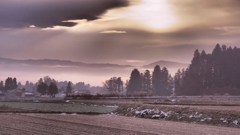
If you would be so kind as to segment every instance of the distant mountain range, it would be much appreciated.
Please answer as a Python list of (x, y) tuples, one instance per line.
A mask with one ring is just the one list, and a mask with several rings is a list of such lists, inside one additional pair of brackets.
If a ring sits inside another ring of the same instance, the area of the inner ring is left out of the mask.
[[(54, 67), (66, 67), (85, 68), (134, 68), (137, 66), (127, 65), (123, 65), (107, 63), (92, 63), (76, 62), (68, 60), (50, 59), (31, 59), (21, 60), (8, 58), (4, 58), (0, 57), (0, 64), (14, 65), (23, 66), (44, 66), (49, 67), (47, 66)], [(156, 65), (160, 65), (160, 67), (175, 68), (185, 68), (189, 66), (189, 64), (185, 63), (184, 63), (169, 61), (159, 60), (161, 61), (154, 62), (147, 65), (142, 66), (142, 68), (149, 68), (153, 69)]]
[(16, 64), (21, 65), (38, 66), (48, 66), (65, 67), (75, 67), (92, 68), (129, 68), (134, 66), (128, 65), (122, 65), (106, 63), (93, 63), (75, 62), (67, 60), (49, 59), (35, 59), (19, 60), (15, 59), (5, 58), (0, 57), (0, 64)]
[(161, 61), (154, 62), (147, 65), (142, 66), (142, 68), (151, 68), (151, 69), (155, 67), (157, 65), (161, 66), (159, 67), (175, 68), (185, 68), (189, 66), (189, 65), (190, 64), (177, 62), (169, 61), (159, 60)]

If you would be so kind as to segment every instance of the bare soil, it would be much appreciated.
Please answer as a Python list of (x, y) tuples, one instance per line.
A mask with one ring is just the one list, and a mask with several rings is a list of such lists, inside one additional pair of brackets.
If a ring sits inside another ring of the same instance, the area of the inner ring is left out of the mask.
[(119, 134), (128, 135), (151, 135), (155, 134), (164, 135), (206, 135), (237, 135), (240, 133), (240, 129), (235, 128), (231, 128), (212, 126), (193, 124), (188, 123), (172, 122), (159, 120), (143, 119), (131, 117), (118, 116), (114, 115), (96, 115), (92, 116), (86, 115), (68, 115), (46, 114), (0, 114), (0, 128), (1, 134), (11, 135), (15, 134), (20, 135), (75, 135), (121, 135)]
[(231, 127), (240, 128), (240, 97), (173, 97), (159, 97), (153, 98), (106, 98), (100, 99), (82, 100), (59, 100), (56, 102), (40, 101), (40, 99), (37, 103), (30, 101), (25, 101), (20, 103), (15, 101), (13, 102), (0, 102), (0, 113), (29, 113), (58, 114), (73, 114), (110, 114), (115, 113), (113, 114), (124, 116), (144, 118), (151, 119), (156, 119), (160, 121), (170, 121), (181, 122), (194, 123), (208, 125)]

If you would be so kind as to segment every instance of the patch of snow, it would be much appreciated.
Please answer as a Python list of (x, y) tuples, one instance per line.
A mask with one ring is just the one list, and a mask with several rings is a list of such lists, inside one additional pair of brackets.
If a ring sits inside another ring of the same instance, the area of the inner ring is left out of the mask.
[(62, 113), (59, 115), (68, 115), (66, 113)]
[(199, 121), (203, 122), (207, 119), (205, 118), (204, 118)]
[(211, 121), (213, 119), (209, 117), (206, 118), (204, 118), (200, 120), (202, 122), (207, 121)]
[(197, 112), (194, 113), (196, 114), (192, 114), (188, 117), (191, 118), (201, 118), (202, 116), (202, 114), (200, 114)]
[(69, 100), (64, 101), (67, 103), (68, 103), (71, 101)]
[(154, 115), (153, 114), (152, 119), (159, 119), (160, 117), (160, 115)]
[(226, 120), (222, 121), (225, 123), (228, 123), (228, 121)]
[(156, 118), (155, 117), (163, 119), (163, 118), (170, 117), (171, 114), (172, 116), (172, 111), (167, 112), (161, 111), (157, 109), (146, 109), (142, 110), (137, 108), (136, 109), (132, 108), (128, 108), (127, 111), (129, 111), (134, 114), (139, 116), (139, 115), (143, 116), (148, 115), (146, 116), (151, 116), (152, 118)]
[(146, 109), (142, 110), (132, 109), (128, 109), (131, 111), (135, 111), (135, 114), (138, 115), (156, 115), (160, 113), (163, 113), (159, 111), (160, 110), (154, 109)]
[(129, 112), (130, 110), (131, 113), (135, 113), (136, 109), (132, 108), (128, 108), (127, 111)]
[(112, 108), (116, 108), (120, 106), (114, 105), (103, 105), (106, 107)]
[(136, 114), (139, 115), (137, 114), (144, 115), (148, 114), (152, 111), (150, 109), (144, 109), (146, 110), (136, 111), (135, 114)]
[(165, 117), (169, 117), (171, 113), (172, 112), (165, 112), (161, 111), (161, 114), (165, 116)]
[(176, 102), (178, 100), (174, 99), (171, 99), (171, 102)]
[(137, 115), (141, 114), (141, 111), (135, 111), (136, 116)]
[(233, 122), (235, 125), (239, 125), (239, 124), (238, 120), (234, 120)]
[(220, 120), (224, 123), (228, 123), (228, 120), (224, 118), (220, 118)]
[(210, 117), (208, 117), (207, 120), (210, 121), (213, 119)]

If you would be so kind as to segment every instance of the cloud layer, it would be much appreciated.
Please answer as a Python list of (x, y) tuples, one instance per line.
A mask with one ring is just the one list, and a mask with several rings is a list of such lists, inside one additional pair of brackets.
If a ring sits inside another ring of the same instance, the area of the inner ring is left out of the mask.
[(66, 22), (69, 20), (75, 20), (80, 19), (93, 20), (98, 19), (98, 17), (109, 9), (119, 7), (127, 6), (128, 2), (125, 0), (49, 0), (0, 0), (0, 27), (5, 28), (16, 28), (34, 26), (42, 28), (57, 26), (68, 26), (66, 27), (77, 25), (73, 22)]
[(238, 0), (216, 0), (212, 1), (206, 0), (181, 0), (183, 1), (175, 0), (169, 0), (175, 12), (180, 18), (184, 26), (193, 25), (201, 25), (201, 27), (206, 26), (224, 26), (228, 25), (233, 26), (231, 25), (237, 26), (235, 25), (239, 26), (240, 22), (240, 20), (238, 16), (240, 15), (240, 1)]

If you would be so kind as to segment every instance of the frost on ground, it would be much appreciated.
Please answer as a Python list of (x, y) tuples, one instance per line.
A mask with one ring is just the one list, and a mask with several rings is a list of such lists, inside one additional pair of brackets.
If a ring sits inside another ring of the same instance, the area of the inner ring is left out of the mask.
[(240, 124), (238, 120), (234, 120), (233, 122), (235, 125), (239, 125)]
[(189, 111), (183, 110), (185, 111), (173, 110), (163, 110), (154, 108), (150, 109), (143, 107), (129, 107), (124, 113), (123, 115), (130, 116), (138, 117), (142, 118), (157, 119), (167, 120), (176, 121), (180, 121), (193, 123), (206, 124), (218, 125), (232, 127), (236, 127), (240, 128), (240, 119), (239, 119), (236, 117), (229, 116), (227, 115), (202, 112), (194, 111)]

